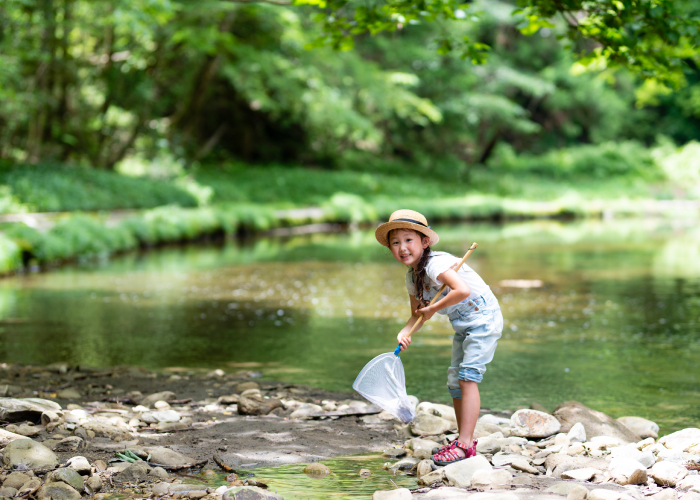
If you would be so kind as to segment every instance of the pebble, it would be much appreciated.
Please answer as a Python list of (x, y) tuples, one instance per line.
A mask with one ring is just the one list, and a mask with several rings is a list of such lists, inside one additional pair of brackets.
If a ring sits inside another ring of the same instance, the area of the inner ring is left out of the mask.
[(372, 472), (368, 469), (360, 469), (359, 474), (362, 477), (367, 477), (371, 476)]
[(85, 457), (81, 456), (74, 456), (67, 461), (67, 465), (77, 472), (81, 475), (89, 475), (91, 472), (91, 467), (88, 461)]
[(93, 493), (95, 492), (99, 492), (102, 488), (103, 485), (101, 477), (96, 474), (90, 477), (89, 477), (87, 481), (86, 480), (86, 485)]
[(327, 476), (331, 474), (331, 470), (325, 465), (321, 463), (311, 463), (306, 466), (303, 471), (306, 475), (317, 477), (323, 477)]

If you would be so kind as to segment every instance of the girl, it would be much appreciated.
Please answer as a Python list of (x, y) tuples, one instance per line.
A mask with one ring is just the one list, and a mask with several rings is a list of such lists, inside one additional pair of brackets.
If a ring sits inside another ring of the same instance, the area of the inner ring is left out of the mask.
[[(409, 210), (398, 210), (391, 215), (388, 222), (380, 225), (376, 230), (375, 235), (379, 243), (389, 248), (396, 260), (409, 266), (406, 276), (406, 284), (409, 295), (412, 315), (397, 337), (403, 352), (412, 341), (408, 334), (422, 313), (423, 317), (418, 329), (436, 313), (447, 315), (455, 332), (452, 349), (451, 365), (448, 370), (447, 388), (452, 398), (457, 420), (459, 434), (456, 440), (435, 450), (433, 461), (439, 465), (445, 465), (476, 455), (476, 441), (472, 439), (480, 408), (480, 398), (478, 386), (486, 370), (485, 365), (493, 359), (495, 349), (503, 327), (503, 319), (498, 302), (486, 283), (466, 264), (457, 270), (460, 259), (448, 253), (431, 251), (430, 247), (440, 241), (437, 233), (430, 228), (424, 216), (417, 212)], [(440, 298), (431, 306), (427, 305), (443, 284), (448, 285)]]

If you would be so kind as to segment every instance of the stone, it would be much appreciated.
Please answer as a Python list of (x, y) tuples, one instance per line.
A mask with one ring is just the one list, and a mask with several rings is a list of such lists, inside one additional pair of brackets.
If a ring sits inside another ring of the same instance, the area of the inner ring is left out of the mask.
[(86, 447), (85, 441), (81, 438), (77, 436), (70, 436), (64, 439), (63, 439), (56, 443), (53, 447), (54, 451), (61, 452), (66, 452), (75, 451)]
[(494, 438), (489, 436), (477, 439), (477, 452), (483, 454), (490, 454), (492, 455), (501, 451), (501, 446), (498, 440)]
[(661, 438), (658, 442), (669, 449), (674, 449), (679, 448), (685, 452), (690, 447), (699, 443), (700, 443), (700, 428), (687, 428), (673, 433), (672, 433)]
[(163, 410), (165, 411), (146, 412), (141, 415), (141, 420), (150, 423), (158, 423), (162, 422), (169, 423), (179, 422), (181, 418), (179, 414), (174, 410)]
[(331, 470), (325, 465), (321, 463), (311, 463), (306, 466), (303, 471), (306, 475), (317, 477), (323, 477), (327, 476), (331, 474)]
[(194, 500), (202, 498), (206, 496), (207, 495), (207, 491), (198, 490), (194, 490), (196, 491), (190, 491), (186, 493), (187, 498)]
[(189, 457), (165, 447), (153, 447), (145, 450), (151, 457), (150, 462), (163, 465), (174, 466), (179, 466), (187, 464), (196, 463), (195, 459)]
[(22, 424), (17, 427), (16, 433), (22, 436), (31, 437), (41, 434), (41, 428), (31, 425), (26, 424)]
[(650, 452), (640, 451), (636, 444), (630, 444), (628, 445), (616, 447), (612, 449), (610, 455), (611, 459), (624, 458), (635, 460), (640, 463), (646, 468), (651, 467), (656, 461), (656, 457)]
[(568, 447), (571, 443), (570, 438), (569, 440), (568, 434), (564, 433), (559, 433), (554, 436), (554, 446)]
[(161, 480), (166, 480), (170, 477), (169, 476), (166, 470), (161, 467), (155, 467), (149, 472), (149, 476), (157, 478)]
[(593, 468), (602, 470), (606, 470), (609, 464), (605, 459), (601, 458), (574, 456), (567, 455), (567, 454), (554, 453), (547, 456), (545, 460), (544, 467), (549, 470), (550, 469), (554, 470), (557, 467), (563, 464), (568, 464), (570, 468), (562, 470), (568, 470), (586, 468)]
[(368, 477), (372, 475), (371, 471), (368, 469), (363, 469), (365, 468), (361, 469), (360, 468), (359, 475), (362, 477)]
[(619, 457), (611, 459), (609, 471), (613, 479), (616, 483), (621, 485), (634, 484), (643, 484), (647, 482), (647, 468), (635, 459), (626, 457)]
[(648, 497), (652, 500), (678, 500), (678, 495), (676, 491), (670, 488), (663, 488), (660, 492)]
[(586, 434), (585, 427), (579, 421), (572, 426), (567, 435), (569, 438), (570, 443), (575, 443), (577, 442), (582, 443), (586, 442)]
[(35, 494), (42, 485), (41, 481), (37, 478), (33, 478), (29, 480), (31, 481), (26, 482), (19, 491), (18, 495), (22, 497), (26, 497)]
[(239, 395), (235, 394), (231, 394), (233, 395), (228, 395), (220, 396), (217, 401), (218, 404), (223, 405), (228, 405), (237, 404), (239, 399)]
[(8, 431), (4, 429), (0, 429), (0, 447), (6, 446), (9, 442), (20, 439), (26, 439), (26, 437), (16, 433)]
[(571, 479), (581, 481), (588, 481), (592, 479), (596, 474), (600, 474), (602, 471), (598, 469), (592, 468), (582, 468), (578, 469), (572, 469), (562, 472), (560, 477), (563, 479)]
[(37, 495), (37, 500), (78, 500), (81, 498), (81, 494), (69, 485), (62, 482), (57, 482), (53, 483), (47, 483), (38, 490)]
[(586, 450), (582, 443), (577, 442), (568, 447), (567, 452), (568, 455), (579, 455), (585, 452)]
[(372, 500), (411, 500), (412, 496), (411, 491), (406, 488), (398, 488), (400, 489), (388, 490), (383, 490), (375, 491), (372, 496)]
[(237, 384), (234, 390), (239, 394), (251, 389), (255, 389), (260, 390), (261, 386), (257, 382), (251, 381), (247, 381), (249, 382), (244, 382)]
[(650, 470), (650, 474), (658, 485), (663, 486), (668, 486), (673, 487), (688, 475), (688, 470), (683, 466), (673, 463), (665, 461), (662, 461), (655, 464)]
[(79, 391), (73, 388), (67, 388), (62, 390), (57, 393), (57, 398), (62, 399), (78, 399), (82, 398), (82, 396)]
[(11, 498), (15, 496), (18, 492), (18, 490), (12, 487), (6, 487), (4, 486), (0, 488), (0, 498), (7, 497)]
[(152, 494), (157, 497), (163, 496), (169, 494), (169, 484), (167, 483), (162, 482), (157, 484), (152, 488)]
[(426, 412), (419, 412), (411, 423), (410, 425), (411, 431), (414, 435), (422, 436), (423, 435), (440, 435), (452, 429), (455, 425), (455, 423), (451, 421)]
[(478, 419), (478, 423), (489, 424), (499, 426), (510, 426), (511, 422), (509, 418), (500, 417), (490, 414), (485, 414)]
[(416, 477), (419, 479), (433, 471), (432, 464), (431, 460), (425, 459), (419, 462), (416, 467)]
[(140, 403), (142, 405), (147, 407), (154, 405), (157, 401), (161, 401), (176, 400), (176, 394), (170, 391), (164, 391), (162, 392), (155, 393), (145, 397)]
[(557, 495), (565, 496), (570, 499), (575, 500), (584, 500), (588, 494), (588, 489), (584, 486), (578, 484), (565, 482), (558, 482), (543, 491), (546, 493), (553, 493)]
[(428, 486), (445, 481), (444, 468), (440, 468), (440, 469), (430, 472), (421, 476), (418, 480), (418, 485), (423, 486)]
[(682, 495), (681, 500), (700, 500), (700, 493), (696, 492), (689, 492)]
[(658, 438), (659, 427), (655, 422), (639, 417), (628, 416), (619, 418), (616, 420), (627, 427), (642, 438), (646, 438), (650, 437), (655, 439)]
[(96, 474), (87, 479), (86, 483), (86, 488), (93, 494), (100, 491), (102, 489), (103, 485), (101, 477)]
[(383, 451), (383, 457), (389, 458), (393, 458), (397, 459), (405, 457), (407, 455), (407, 451), (405, 449), (399, 448), (391, 448)]
[(413, 450), (413, 457), (420, 459), (430, 459), (433, 453), (432, 452), (433, 449), (439, 447), (439, 443), (432, 440), (416, 438), (412, 438), (412, 439), (408, 441), (408, 448)]
[(318, 405), (312, 404), (302, 404), (296, 408), (294, 412), (290, 416), (290, 418), (297, 419), (304, 419), (308, 418), (313, 413), (317, 413), (322, 411), (322, 407)]
[(241, 395), (237, 406), (239, 415), (266, 415), (276, 408), (282, 408), (283, 406), (282, 402), (277, 399), (265, 399), (260, 396), (255, 395), (245, 396)]
[(91, 472), (91, 467), (88, 461), (85, 457), (81, 456), (74, 456), (67, 461), (67, 465), (81, 475), (89, 475)]
[(418, 459), (411, 457), (407, 457), (403, 459), (388, 466), (388, 469), (392, 471), (409, 471), (413, 469), (419, 463)]
[(470, 488), (480, 489), (480, 490), (503, 489), (509, 487), (512, 481), (512, 475), (507, 471), (503, 469), (480, 469), (475, 471), (471, 479)]
[(49, 483), (62, 482), (69, 485), (76, 490), (80, 492), (84, 490), (84, 482), (81, 476), (76, 471), (71, 468), (60, 468), (46, 474), (45, 479), (45, 483)]
[(45, 411), (52, 411), (56, 412), (61, 411), (61, 406), (53, 401), (37, 398), (25, 398), (19, 399), (2, 397), (0, 400), (0, 420), (8, 422), (19, 422), (30, 421), (35, 422), (40, 420), (41, 414)]
[(466, 488), (470, 487), (472, 477), (477, 470), (491, 470), (492, 468), (487, 459), (481, 455), (478, 455), (461, 461), (447, 465), (444, 469), (445, 483), (449, 486), (453, 486), (461, 488)]
[(19, 464), (22, 464), (31, 469), (53, 468), (59, 465), (59, 459), (51, 450), (40, 443), (27, 438), (13, 441), (8, 444), (4, 450), (2, 459), (3, 465), (7, 468), (12, 468)]
[(137, 461), (131, 464), (114, 476), (113, 481), (119, 483), (139, 483), (148, 479), (148, 466), (144, 463), (142, 464)]
[(592, 490), (588, 492), (587, 500), (632, 500), (632, 498), (624, 491), (608, 489), (598, 488)]
[(529, 463), (527, 459), (523, 457), (516, 457), (511, 461), (510, 465), (513, 469), (529, 473), (530, 474), (539, 474), (540, 471)]
[(700, 475), (688, 475), (681, 481), (677, 484), (677, 488), (682, 491), (692, 491), (700, 493)]
[(553, 416), (543, 412), (527, 409), (523, 409), (515, 412), (511, 417), (511, 426), (515, 435), (530, 438), (545, 438), (557, 433), (560, 431), (561, 425), (559, 421)]
[(416, 413), (425, 412), (442, 418), (456, 423), (456, 416), (455, 411), (453, 407), (442, 404), (424, 402), (419, 404), (416, 408)]
[(30, 481), (31, 477), (23, 472), (15, 471), (7, 475), (2, 485), (4, 487), (12, 488), (17, 490), (21, 489), (24, 484)]
[(282, 496), (255, 486), (237, 486), (239, 487), (234, 487), (226, 491), (223, 495), (222, 500), (283, 500)]
[(626, 426), (604, 413), (593, 410), (578, 402), (574, 401), (569, 401), (557, 406), (553, 414), (561, 424), (561, 432), (569, 432), (575, 423), (581, 423), (585, 430), (586, 435), (589, 440), (596, 436), (611, 436), (619, 439), (624, 443), (636, 443), (642, 439)]
[(93, 431), (96, 437), (102, 437), (117, 441), (126, 441), (132, 439), (132, 435), (126, 430), (119, 427), (109, 422), (95, 419), (88, 419), (81, 421), (80, 426), (88, 432)]

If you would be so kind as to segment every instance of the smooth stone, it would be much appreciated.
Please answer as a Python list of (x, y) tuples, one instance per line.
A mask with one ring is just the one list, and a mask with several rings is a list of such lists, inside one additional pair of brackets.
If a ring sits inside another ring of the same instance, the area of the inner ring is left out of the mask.
[(498, 453), (501, 449), (501, 445), (499, 442), (499, 440), (489, 436), (477, 439), (477, 452), (483, 454), (493, 454)]
[(6, 487), (4, 486), (0, 488), (0, 498), (7, 497), (11, 498), (15, 496), (18, 492), (18, 490), (12, 487)]
[(9, 469), (14, 467), (20, 463), (31, 469), (36, 469), (53, 468), (59, 465), (59, 459), (50, 449), (39, 443), (27, 438), (13, 441), (8, 444), (5, 448), (2, 459), (4, 466)]
[(440, 469), (430, 472), (421, 476), (418, 480), (418, 484), (422, 486), (430, 486), (437, 483), (445, 481), (444, 468), (440, 468)]
[(98, 492), (102, 489), (103, 485), (101, 477), (96, 474), (87, 479), (86, 483), (86, 487), (93, 493)]
[(114, 476), (114, 481), (120, 483), (139, 483), (148, 479), (148, 466), (144, 463), (135, 462), (131, 464)]
[(226, 491), (223, 495), (222, 500), (283, 500), (282, 496), (255, 486), (240, 486), (238, 487), (234, 487)]
[(456, 423), (456, 416), (454, 408), (450, 406), (442, 404), (432, 403), (427, 402), (423, 402), (418, 404), (416, 408), (416, 413), (425, 412), (442, 418), (450, 421)]
[(676, 491), (670, 488), (663, 488), (660, 492), (648, 497), (652, 500), (678, 500), (678, 495)]
[(517, 470), (531, 474), (539, 474), (540, 471), (529, 463), (527, 459), (523, 457), (517, 457), (509, 464), (513, 469)]
[(323, 477), (331, 474), (331, 470), (325, 465), (320, 463), (311, 463), (304, 468), (303, 472), (308, 475), (318, 477)]
[(561, 424), (561, 432), (569, 432), (575, 423), (581, 423), (584, 427), (587, 438), (590, 439), (596, 436), (611, 436), (619, 439), (625, 443), (635, 443), (641, 440), (639, 436), (624, 425), (611, 417), (601, 412), (595, 411), (576, 401), (568, 401), (557, 406), (553, 414)]
[(588, 492), (587, 500), (633, 500), (625, 491), (614, 490), (608, 489), (598, 488), (592, 490)]
[(62, 399), (78, 399), (82, 398), (82, 397), (81, 393), (77, 390), (73, 388), (67, 388), (62, 390), (57, 393), (57, 398)]
[(627, 427), (642, 438), (646, 438), (650, 437), (655, 439), (658, 438), (659, 426), (654, 422), (640, 417), (630, 416), (626, 416), (617, 418), (617, 421), (621, 423)]
[(696, 492), (689, 492), (684, 494), (681, 498), (681, 500), (700, 500), (700, 493)]
[(605, 459), (601, 458), (575, 456), (571, 456), (566, 454), (554, 453), (546, 457), (544, 465), (546, 469), (554, 469), (561, 465), (566, 464), (569, 466), (567, 470), (587, 468), (593, 468), (602, 470), (606, 470), (610, 464)]
[(477, 423), (489, 424), (499, 426), (510, 426), (511, 424), (510, 418), (499, 417), (494, 415), (489, 414), (485, 414), (478, 419)]
[(486, 458), (481, 455), (478, 455), (461, 461), (447, 465), (444, 469), (445, 481), (448, 486), (453, 486), (461, 488), (466, 488), (470, 487), (472, 477), (477, 470), (492, 470), (491, 465)]
[(169, 476), (167, 471), (161, 467), (154, 467), (149, 473), (150, 476), (163, 480), (168, 480)]
[(411, 457), (407, 457), (403, 459), (390, 465), (387, 469), (394, 471), (409, 471), (413, 469), (419, 462), (419, 460), (415, 458)]
[(81, 494), (69, 485), (62, 482), (57, 482), (53, 483), (47, 483), (38, 490), (37, 495), (37, 500), (78, 500), (81, 498)]
[(60, 468), (48, 473), (45, 478), (45, 483), (63, 482), (69, 485), (76, 490), (80, 492), (84, 490), (84, 481), (80, 474), (71, 468)]
[(582, 443), (586, 442), (586, 433), (585, 428), (582, 423), (578, 422), (572, 426), (567, 435), (571, 444), (577, 442)]
[(200, 484), (176, 483), (169, 486), (169, 492), (174, 493), (194, 491), (204, 491), (209, 487), (205, 484)]
[(108, 422), (95, 419), (87, 419), (80, 422), (80, 426), (88, 432), (90, 431), (94, 432), (95, 436), (100, 437), (107, 438), (118, 442), (131, 440), (132, 436), (128, 431)]
[(673, 487), (688, 475), (688, 470), (684, 467), (680, 465), (665, 461), (654, 464), (649, 473), (657, 484), (661, 486), (668, 486)]
[(635, 484), (642, 484), (647, 482), (647, 468), (638, 461), (634, 459), (625, 457), (618, 457), (611, 460), (609, 468), (609, 471), (614, 481), (620, 485)]
[(368, 469), (360, 469), (359, 474), (362, 477), (368, 477), (372, 475), (371, 471)]
[(451, 421), (426, 412), (419, 412), (410, 424), (411, 432), (415, 435), (440, 435), (452, 429), (455, 424)]
[(27, 497), (31, 495), (37, 491), (42, 485), (41, 481), (37, 478), (34, 478), (29, 481), (25, 483), (19, 491), (18, 495), (22, 497)]
[(576, 442), (569, 446), (567, 450), (567, 454), (572, 456), (579, 455), (585, 452), (585, 448), (582, 443)]
[(682, 481), (677, 484), (677, 488), (682, 491), (692, 491), (700, 493), (700, 473), (695, 475), (689, 475), (685, 477)]
[(559, 482), (544, 490), (547, 493), (553, 493), (557, 495), (565, 496), (569, 499), (574, 500), (584, 500), (588, 494), (588, 489), (584, 486), (578, 484), (565, 482)]
[(163, 392), (154, 393), (145, 397), (140, 403), (142, 405), (147, 407), (154, 405), (157, 401), (161, 401), (176, 400), (176, 393), (169, 391), (161, 391)]
[(628, 445), (616, 447), (611, 450), (610, 457), (612, 459), (623, 458), (635, 460), (640, 463), (646, 468), (651, 467), (656, 461), (656, 459), (652, 453), (640, 451), (636, 444), (630, 444)]
[[(167, 483), (162, 482), (157, 484), (152, 488), (152, 494), (157, 497), (163, 496), (169, 494), (169, 486), (171, 486)], [(225, 486), (222, 488), (227, 488), (223, 491), (225, 492), (229, 488)]]
[(301, 404), (290, 416), (290, 418), (297, 419), (304, 419), (309, 417), (313, 413), (317, 413), (323, 411), (321, 406), (313, 404)]
[(21, 489), (24, 484), (31, 480), (30, 476), (21, 472), (15, 471), (7, 475), (2, 485), (3, 487), (12, 488), (17, 490)]
[(37, 398), (23, 398), (19, 399), (4, 397), (0, 399), (0, 420), (7, 422), (18, 422), (31, 421), (35, 422), (41, 420), (41, 414), (46, 411), (61, 412), (61, 406), (53, 401)]
[(423, 459), (417, 464), (416, 469), (416, 474), (417, 480), (424, 476), (432, 472), (432, 464), (431, 460)]
[(405, 457), (407, 455), (407, 451), (405, 449), (399, 448), (391, 448), (383, 451), (383, 457), (390, 458), (395, 458), (397, 459)]
[(177, 466), (194, 463), (196, 462), (196, 460), (168, 448), (162, 447), (156, 447), (152, 448), (148, 448), (144, 450), (152, 456), (150, 462), (163, 465), (173, 466)]
[(568, 434), (564, 433), (559, 433), (554, 436), (554, 442), (555, 446), (557, 446), (568, 447), (571, 443), (570, 438), (569, 440)]
[(565, 471), (561, 473), (561, 479), (571, 479), (581, 481), (588, 481), (592, 479), (595, 475), (601, 473), (602, 471), (598, 469), (592, 468), (582, 468), (578, 469), (572, 469)]
[(471, 479), (470, 488), (474, 488), (482, 490), (501, 489), (508, 488), (512, 481), (512, 475), (507, 471), (503, 469), (480, 469), (475, 471)]
[(527, 409), (523, 409), (515, 412), (511, 417), (511, 425), (514, 430), (513, 433), (516, 435), (529, 438), (545, 438), (550, 436), (559, 432), (561, 428), (560, 422), (553, 416), (543, 412)]
[(658, 442), (669, 449), (681, 448), (684, 452), (688, 448), (699, 443), (700, 443), (700, 428), (687, 428), (680, 431), (678, 431), (662, 437)]
[(257, 382), (251, 381), (247, 381), (249, 382), (244, 382), (237, 384), (234, 391), (240, 394), (246, 391), (251, 389), (255, 389), (260, 390), (261, 386)]
[(501, 432), (505, 429), (497, 425), (492, 424), (488, 423), (481, 423), (477, 422), (473, 435), (473, 439), (478, 439), (482, 437), (487, 437), (492, 435), (497, 432)]
[(91, 472), (91, 465), (85, 457), (81, 456), (74, 456), (67, 461), (67, 465), (71, 468), (77, 472), (82, 475), (89, 475)]
[(372, 496), (372, 500), (411, 500), (412, 496), (411, 491), (406, 488), (398, 488), (400, 489), (388, 490), (379, 490), (374, 492)]
[(414, 439), (409, 440), (409, 449), (413, 450), (413, 457), (420, 459), (430, 459), (432, 455), (432, 450), (437, 447), (439, 447), (439, 443), (432, 440), (416, 438), (412, 438)]
[(40, 434), (42, 429), (32, 425), (24, 424), (20, 424), (15, 432), (20, 435), (28, 437), (32, 437)]

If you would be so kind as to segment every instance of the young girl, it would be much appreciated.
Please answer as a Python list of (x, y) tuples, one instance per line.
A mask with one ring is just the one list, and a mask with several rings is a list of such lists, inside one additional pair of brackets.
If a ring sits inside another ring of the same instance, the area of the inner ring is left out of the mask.
[[(477, 273), (465, 264), (459, 269), (455, 269), (461, 259), (448, 253), (431, 251), (430, 247), (439, 241), (437, 233), (430, 228), (424, 216), (417, 212), (409, 210), (398, 210), (391, 215), (388, 222), (380, 225), (375, 233), (378, 242), (389, 248), (397, 261), (410, 266), (405, 277), (409, 295), (412, 315), (397, 337), (403, 352), (412, 341), (408, 334), (422, 313), (423, 319), (418, 329), (436, 313), (447, 315), (455, 332), (452, 348), (451, 364), (448, 370), (447, 388), (452, 398), (457, 420), (459, 434), (456, 440), (435, 450), (433, 461), (439, 465), (445, 465), (476, 455), (476, 441), (472, 439), (480, 408), (480, 398), (478, 384), (482, 381), (486, 366), (493, 358), (495, 349), (503, 327), (503, 319), (498, 302), (488, 286)], [(443, 284), (447, 285), (440, 298), (433, 305), (427, 306)]]

